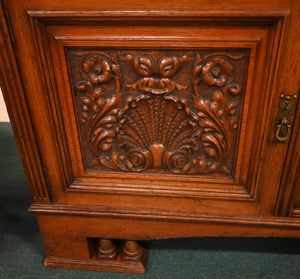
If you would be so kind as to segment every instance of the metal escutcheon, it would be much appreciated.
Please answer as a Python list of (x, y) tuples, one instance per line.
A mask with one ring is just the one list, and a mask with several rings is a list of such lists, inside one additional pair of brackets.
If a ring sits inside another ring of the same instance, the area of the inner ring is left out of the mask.
[(291, 132), (292, 124), (292, 117), (294, 113), (294, 109), (297, 97), (297, 95), (287, 95), (281, 94), (280, 99), (280, 110), (276, 118), (276, 130), (275, 137), (278, 142), (285, 142), (289, 137)]

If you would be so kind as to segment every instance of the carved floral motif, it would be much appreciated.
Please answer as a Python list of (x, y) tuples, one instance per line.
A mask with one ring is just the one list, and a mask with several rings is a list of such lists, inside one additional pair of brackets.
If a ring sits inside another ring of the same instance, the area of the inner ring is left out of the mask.
[(163, 53), (149, 53), (145, 56), (134, 56), (129, 54), (125, 57), (122, 57), (121, 60), (125, 61), (132, 65), (137, 74), (143, 77), (133, 84), (125, 86), (132, 88), (139, 87), (142, 91), (154, 94), (158, 94), (171, 93), (175, 88), (179, 90), (188, 88), (186, 86), (175, 83), (171, 78), (181, 67), (192, 59), (185, 56), (178, 58), (174, 56), (172, 57), (168, 57)]
[(107, 60), (99, 58), (99, 57), (95, 55), (88, 60), (84, 63), (84, 69), (86, 73), (87, 71), (90, 80), (94, 83), (104, 82), (108, 81), (111, 77), (111, 69), (109, 64)]
[[(82, 78), (77, 82), (76, 87), (80, 95), (79, 99), (81, 104), (80, 117), (85, 133), (82, 137), (88, 141), (88, 146), (95, 157), (88, 164), (104, 166), (111, 169), (126, 171), (143, 171), (148, 169), (165, 170), (178, 174), (217, 173), (231, 174), (225, 162), (233, 151), (233, 132), (238, 128), (238, 121), (237, 110), (239, 106), (240, 98), (236, 98), (242, 91), (240, 83), (241, 79), (235, 82), (234, 63), (243, 56), (236, 57), (222, 53), (210, 54), (202, 58), (200, 54), (194, 51), (193, 55), (169, 56), (163, 52), (157, 52), (115, 53), (111, 56), (105, 52), (95, 51), (91, 51), (75, 54), (80, 58)], [(132, 85), (126, 78), (126, 73), (121, 68), (128, 64), (139, 78)], [(190, 72), (190, 80), (179, 78), (186, 67)], [(190, 97), (181, 94), (181, 90), (189, 90)], [(186, 81), (184, 85), (180, 84), (182, 80)], [(128, 88), (125, 95), (124, 88)]]
[(233, 69), (233, 68), (229, 61), (225, 61), (223, 58), (217, 58), (213, 59), (206, 64), (202, 69), (203, 79), (208, 85), (222, 87), (226, 82)]

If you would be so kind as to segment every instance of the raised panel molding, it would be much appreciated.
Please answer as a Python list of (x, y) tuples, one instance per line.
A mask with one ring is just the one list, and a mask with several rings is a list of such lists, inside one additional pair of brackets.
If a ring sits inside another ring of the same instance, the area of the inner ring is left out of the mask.
[[(265, 94), (259, 104), (251, 103), (253, 87), (258, 91), (258, 84), (262, 84), (267, 92), (273, 72), (282, 28), (282, 21), (289, 11), (279, 11), (266, 13), (252, 12), (247, 15), (256, 19), (253, 24), (259, 32), (252, 31), (244, 13), (233, 12), (224, 17), (222, 11), (211, 14), (189, 12), (167, 15), (162, 12), (146, 14), (136, 13), (121, 13), (89, 12), (85, 13), (56, 11), (29, 11), (33, 29), (36, 35), (37, 46), (42, 54), (64, 70), (64, 76), (60, 77), (49, 68), (44, 75), (50, 75), (49, 86), (59, 83), (59, 87), (66, 86), (66, 93), (58, 92), (52, 96), (56, 114), (62, 112), (62, 117), (57, 117), (61, 136), (68, 143), (62, 149), (62, 154), (71, 158), (71, 164), (65, 168), (65, 176), (73, 178), (73, 182), (65, 184), (66, 193), (79, 191), (106, 192), (176, 196), (185, 195), (249, 201), (255, 198), (259, 185), (256, 181), (260, 163), (255, 158), (259, 157), (260, 144), (253, 139), (264, 131), (258, 128), (266, 122), (248, 123), (248, 110), (252, 105), (252, 111), (262, 114), (267, 111), (263, 109), (268, 98)], [(247, 39), (231, 38), (222, 31), (218, 31), (222, 39), (210, 37), (202, 38), (187, 36), (183, 33), (178, 37), (163, 32), (159, 41), (135, 37), (128, 41), (118, 33), (118, 26), (126, 25), (131, 26), (131, 21), (138, 22), (146, 31), (149, 26), (159, 29), (155, 22), (158, 15), (170, 27), (188, 22), (195, 28), (209, 22), (217, 16), (216, 26), (220, 26), (230, 18), (232, 24), (237, 23), (251, 33)], [(157, 127), (143, 134), (128, 136), (121, 127), (145, 126), (140, 120), (147, 121), (142, 108), (156, 108), (148, 113), (158, 113), (158, 106), (168, 106), (171, 111), (183, 119), (181, 132), (186, 141), (182, 148), (170, 146), (157, 137), (165, 116), (158, 114), (155, 118), (148, 119), (150, 127)], [(265, 57), (267, 65), (263, 84), (261, 73), (254, 73), (262, 41), (264, 49), (268, 48), (271, 52)], [(101, 104), (105, 107), (103, 115), (98, 112), (97, 121), (93, 121), (92, 110)], [(113, 25), (116, 31), (107, 34), (101, 23), (105, 19), (105, 26)], [(73, 73), (73, 63), (81, 64), (81, 73)], [(58, 103), (63, 103), (69, 107), (75, 104), (75, 111), (62, 109)], [(170, 63), (169, 72), (165, 75), (162, 61)], [(124, 67), (131, 76), (131, 80), (124, 79)], [(125, 176), (121, 173), (126, 173), (126, 179), (131, 180), (130, 184), (123, 184)], [(69, 71), (70, 79), (66, 84), (63, 80)], [(107, 94), (107, 87), (113, 88), (114, 94)], [(241, 68), (245, 75), (234, 76)], [(78, 37), (74, 29), (83, 28)], [(204, 40), (210, 40), (209, 46), (215, 50), (207, 51), (208, 43)], [(192, 78), (187, 78), (187, 68), (191, 72)], [(141, 178), (130, 173), (143, 173)], [(218, 122), (222, 125), (215, 126), (215, 131), (210, 128)], [(250, 160), (242, 160), (248, 152)], [(84, 27), (69, 26), (75, 23)], [(140, 47), (151, 51), (136, 50)], [(158, 179), (154, 186), (151, 181)], [(222, 69), (218, 74), (216, 68)], [(82, 150), (80, 154), (74, 150)], [(164, 172), (164, 176), (157, 175)], [(152, 138), (146, 139), (151, 134)]]
[(34, 203), (49, 203), (50, 200), (45, 173), (40, 156), (40, 153), (35, 133), (27, 103), (25, 93), (19, 73), (16, 58), (13, 49), (13, 43), (10, 38), (9, 30), (4, 13), (4, 8), (2, 2), (0, 2), (0, 38), (4, 40), (0, 40), (0, 45), (2, 50), (0, 53), (0, 83), (4, 98), (7, 108), (16, 141), (23, 164), (29, 189)]
[[(202, 215), (189, 212), (182, 212), (160, 211), (155, 214), (148, 209), (140, 207), (135, 210), (131, 210), (127, 208), (121, 208), (117, 207), (113, 208), (101, 207), (102, 206), (94, 207), (92, 211), (91, 208), (78, 205), (59, 204), (54, 207), (46, 204), (44, 205), (35, 205), (35, 204), (30, 207), (29, 211), (42, 214), (67, 215), (79, 215), (91, 218), (97, 217), (102, 218), (113, 217), (111, 218), (134, 219), (140, 219), (148, 221), (154, 220), (159, 221), (169, 220), (178, 221), (193, 222), (201, 224), (211, 222), (219, 225), (223, 224), (238, 225), (246, 225), (250, 227), (256, 227), (260, 225), (263, 225), (268, 228), (273, 229), (277, 228), (296, 229), (300, 229), (300, 220), (298, 219), (291, 218), (269, 217), (265, 218), (254, 216), (236, 216)], [(195, 236), (196, 234), (191, 233), (189, 236)], [(151, 239), (150, 235), (148, 239)]]

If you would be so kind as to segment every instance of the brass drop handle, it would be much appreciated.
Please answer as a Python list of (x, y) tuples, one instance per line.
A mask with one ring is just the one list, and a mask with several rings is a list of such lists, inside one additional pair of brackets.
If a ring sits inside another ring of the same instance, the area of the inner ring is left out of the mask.
[(289, 137), (291, 132), (292, 124), (292, 117), (294, 113), (294, 109), (297, 97), (297, 95), (287, 95), (281, 94), (280, 99), (280, 110), (276, 118), (276, 130), (275, 137), (278, 142), (285, 142)]
[(277, 141), (283, 142), (287, 140), (289, 138), (291, 126), (292, 126), (284, 116), (281, 120), (281, 123), (278, 122), (278, 125), (276, 122), (277, 128), (276, 133), (276, 137)]

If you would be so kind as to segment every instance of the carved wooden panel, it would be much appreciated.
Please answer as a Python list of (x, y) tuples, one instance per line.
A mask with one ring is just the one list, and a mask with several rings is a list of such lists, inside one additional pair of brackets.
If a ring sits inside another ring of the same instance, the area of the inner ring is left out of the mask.
[(74, 91), (86, 170), (112, 170), (138, 172), (143, 171), (182, 174), (220, 174), (230, 176), (234, 175), (235, 153), (243, 95), (244, 81), (250, 52), (246, 49), (224, 51), (182, 50), (108, 50), (69, 48), (67, 54)]

